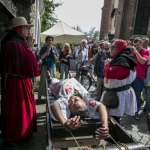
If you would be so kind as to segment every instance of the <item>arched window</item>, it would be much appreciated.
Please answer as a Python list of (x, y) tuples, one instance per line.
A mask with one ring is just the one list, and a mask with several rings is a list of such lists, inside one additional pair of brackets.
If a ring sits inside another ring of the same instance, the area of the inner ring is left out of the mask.
[(150, 0), (138, 0), (138, 4), (136, 18), (134, 30), (134, 34), (143, 35), (147, 35), (149, 21), (150, 15)]

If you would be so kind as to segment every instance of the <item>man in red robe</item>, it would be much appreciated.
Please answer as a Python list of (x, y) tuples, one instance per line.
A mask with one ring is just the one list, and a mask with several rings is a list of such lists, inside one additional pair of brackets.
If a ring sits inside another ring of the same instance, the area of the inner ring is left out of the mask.
[(1, 125), (3, 140), (4, 143), (8, 143), (12, 145), (18, 145), (22, 144), (25, 140), (27, 138), (31, 135), (33, 131), (37, 131), (37, 124), (36, 115), (35, 102), (33, 90), (31, 84), (31, 78), (33, 78), (40, 75), (38, 65), (34, 56), (32, 52), (32, 49), (34, 45), (34, 41), (32, 36), (28, 37), (27, 43), (25, 43), (25, 39), (28, 35), (29, 29), (33, 25), (29, 25), (24, 17), (17, 17), (12, 20), (12, 28), (7, 35), (3, 40), (1, 44), (1, 59), (0, 64), (1, 68), (0, 68), (2, 79), (1, 88), (2, 86), (2, 100), (1, 105), (2, 109), (1, 120)]

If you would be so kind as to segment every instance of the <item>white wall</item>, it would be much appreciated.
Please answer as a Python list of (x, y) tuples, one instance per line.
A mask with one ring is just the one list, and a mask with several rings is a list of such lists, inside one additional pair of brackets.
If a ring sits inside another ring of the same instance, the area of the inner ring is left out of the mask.
[(45, 9), (44, 6), (44, 0), (39, 0), (41, 1), (37, 0), (35, 2), (35, 19), (34, 28), (34, 32), (35, 44), (38, 44), (39, 48), (40, 46), (40, 40), (41, 26), (41, 19)]
[(114, 0), (114, 8), (118, 8), (119, 0)]

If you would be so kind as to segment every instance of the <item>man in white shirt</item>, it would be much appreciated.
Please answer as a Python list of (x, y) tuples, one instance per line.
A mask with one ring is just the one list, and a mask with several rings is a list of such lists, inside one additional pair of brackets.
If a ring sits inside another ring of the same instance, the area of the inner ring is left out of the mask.
[[(79, 128), (82, 124), (84, 122), (79, 118), (83, 119), (87, 116), (91, 118), (96, 119), (100, 118), (102, 124), (102, 128), (100, 128), (96, 129), (95, 134), (96, 132), (96, 139), (103, 139), (107, 137), (109, 133), (108, 122), (108, 116), (107, 111), (105, 106), (99, 102), (96, 101), (90, 97), (90, 95), (77, 80), (73, 78), (69, 79), (62, 80), (60, 81), (51, 77), (49, 72), (47, 72), (48, 78), (49, 78), (51, 82), (50, 87), (50, 91), (55, 95), (58, 100), (57, 100), (51, 104), (50, 109), (51, 107), (51, 116), (54, 120), (59, 122), (63, 125), (66, 130), (75, 130)], [(78, 91), (82, 98), (81, 98), (77, 96), (73, 96), (75, 90)], [(73, 118), (69, 118), (72, 114)]]
[(149, 43), (149, 39), (147, 38), (143, 38), (142, 40), (143, 48), (146, 48), (144, 49), (150, 50), (150, 47), (148, 47)]

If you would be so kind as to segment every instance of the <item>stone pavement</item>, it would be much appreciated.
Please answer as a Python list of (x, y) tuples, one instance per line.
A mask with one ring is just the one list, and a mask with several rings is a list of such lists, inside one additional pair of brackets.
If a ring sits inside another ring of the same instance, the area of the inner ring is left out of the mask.
[[(16, 146), (14, 147), (10, 146), (6, 146), (2, 145), (2, 139), (0, 136), (0, 150), (46, 150), (46, 144), (47, 146), (46, 137), (46, 116), (45, 112), (46, 104), (46, 99), (43, 99), (41, 103), (36, 103), (36, 107), (37, 119), (38, 132), (33, 133), (27, 140), (25, 143), (20, 146)], [(35, 93), (35, 98), (37, 101), (37, 93)]]
[[(42, 103), (36, 103), (37, 120), (38, 126), (38, 132), (33, 134), (23, 145), (14, 147), (8, 146), (3, 146), (2, 143), (2, 139), (0, 136), (0, 150), (46, 150), (46, 143), (47, 145), (46, 138), (46, 117), (45, 110), (46, 104), (45, 106), (46, 101), (47, 100), (43, 99)], [(140, 142), (149, 147), (150, 147), (150, 135), (149, 133), (145, 115), (146, 114), (142, 112), (143, 106), (142, 107), (140, 111), (141, 120), (140, 121), (136, 121), (133, 116), (129, 116), (125, 115), (121, 120), (121, 125), (129, 134), (139, 142)], [(96, 89), (94, 85), (93, 83), (89, 91), (92, 97), (95, 98), (96, 98)], [(69, 150), (75, 150), (78, 148), (69, 148)], [(35, 93), (35, 97), (37, 100), (37, 93)], [(106, 142), (104, 140), (100, 142), (102, 143)], [(74, 72), (73, 75), (75, 75)]]

